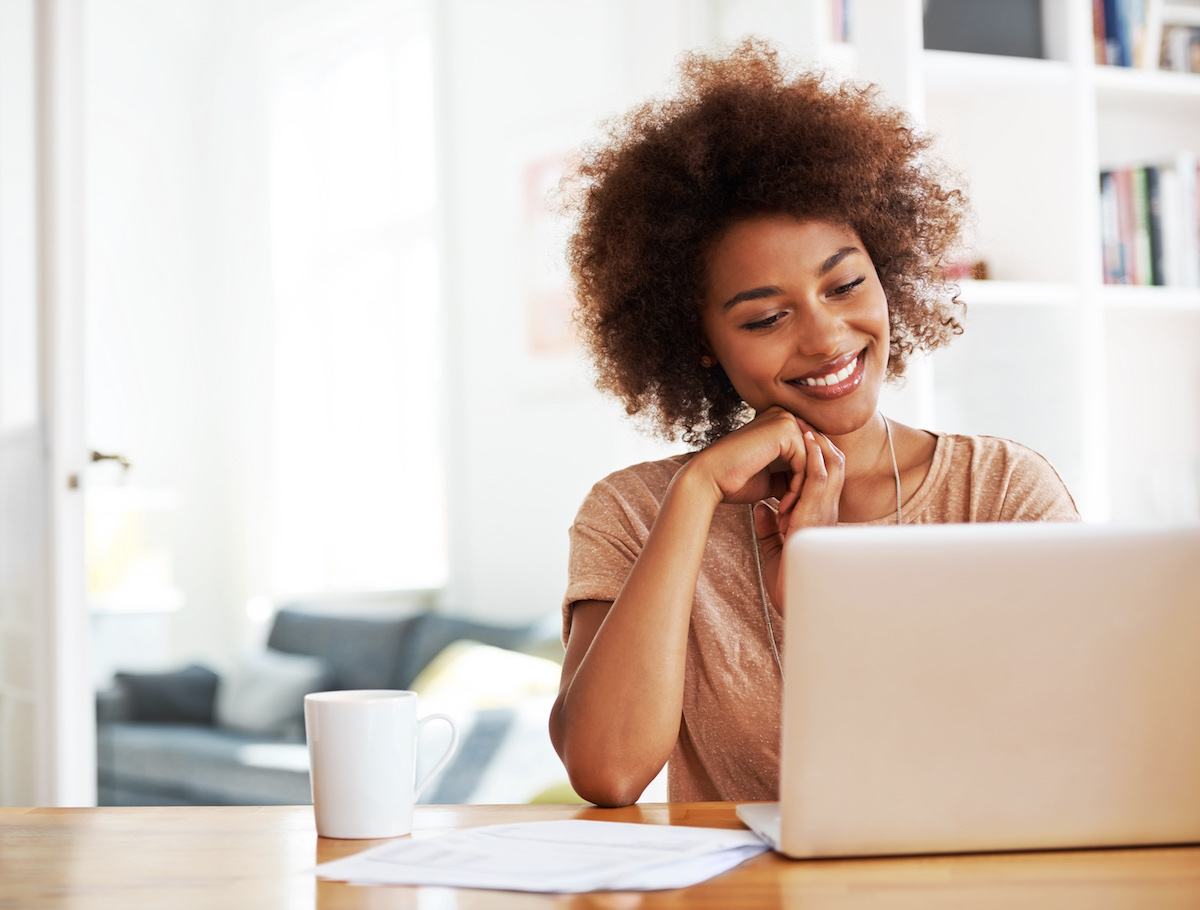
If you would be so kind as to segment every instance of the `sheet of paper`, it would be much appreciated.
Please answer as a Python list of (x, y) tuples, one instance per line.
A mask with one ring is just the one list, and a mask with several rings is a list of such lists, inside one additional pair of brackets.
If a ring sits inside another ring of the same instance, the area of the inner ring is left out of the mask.
[(653, 890), (685, 887), (712, 877), (769, 848), (750, 831), (578, 820), (564, 820), (489, 826), (453, 832), (427, 839), (398, 841), (316, 867), (320, 877), (360, 884), (405, 884), (566, 893), (602, 890)]

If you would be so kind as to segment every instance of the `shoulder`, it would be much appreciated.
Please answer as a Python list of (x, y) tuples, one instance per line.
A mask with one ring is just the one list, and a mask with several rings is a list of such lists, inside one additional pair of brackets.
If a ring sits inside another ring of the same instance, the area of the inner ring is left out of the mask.
[(989, 519), (1004, 521), (1035, 520), (1078, 520), (1078, 512), (1072, 497), (1058, 472), (1048, 459), (1030, 447), (1006, 438), (980, 435), (946, 435), (939, 437), (939, 446), (945, 446), (948, 474), (967, 484), (975, 498), (991, 500), (995, 510)]
[(1048, 461), (1035, 450), (1013, 440), (995, 436), (981, 435), (943, 434), (938, 439), (949, 444), (951, 457), (956, 460), (969, 460), (978, 465), (1049, 465)]
[(585, 498), (569, 530), (570, 552), (568, 567), (569, 582), (564, 598), (564, 642), (569, 631), (570, 611), (573, 604), (583, 600), (614, 601), (649, 535), (670, 482), (691, 455), (684, 455), (657, 461), (637, 464), (613, 473), (596, 483)]
[(982, 472), (986, 475), (1006, 475), (1014, 472), (1036, 476), (1059, 476), (1047, 459), (1035, 450), (1015, 441), (1000, 437), (981, 435), (948, 434), (939, 437), (939, 443), (946, 445), (950, 464), (969, 466), (973, 472)]
[(671, 482), (676, 474), (691, 457), (691, 452), (659, 460), (635, 464), (608, 475), (593, 485), (582, 503), (575, 524), (590, 524), (606, 515), (618, 512), (639, 516), (652, 522)]

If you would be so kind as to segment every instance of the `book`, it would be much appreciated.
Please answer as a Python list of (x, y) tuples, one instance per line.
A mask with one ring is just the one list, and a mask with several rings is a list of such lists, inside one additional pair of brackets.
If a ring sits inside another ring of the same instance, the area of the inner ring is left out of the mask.
[(1130, 169), (1131, 210), (1133, 222), (1133, 264), (1134, 268), (1133, 283), (1140, 285), (1149, 285), (1153, 283), (1152, 278), (1149, 214), (1149, 204), (1147, 188), (1146, 171), (1144, 167)]
[(1102, 65), (1108, 63), (1108, 57), (1105, 18), (1105, 0), (1093, 0), (1093, 28), (1094, 50), (1094, 63)]
[(1180, 285), (1187, 287), (1200, 287), (1200, 197), (1200, 183), (1197, 179), (1197, 157), (1191, 150), (1181, 150), (1175, 157), (1175, 169), (1178, 175), (1180, 185), (1178, 198), (1181, 210), (1177, 227), (1181, 235), (1181, 276)]
[(1179, 175), (1173, 168), (1162, 168), (1159, 177), (1160, 207), (1159, 214), (1166, 229), (1161, 232), (1162, 240), (1163, 284), (1169, 286), (1184, 286), (1182, 257), (1183, 253), (1182, 248), (1183, 240), (1182, 231), (1171, 230), (1170, 226), (1182, 223)]
[(1177, 153), (1171, 161), (1106, 170), (1100, 173), (1099, 187), (1103, 280), (1106, 284), (1127, 284), (1190, 287), (1200, 287), (1200, 179), (1196, 153), (1187, 150)]
[(1200, 27), (1177, 24), (1164, 26), (1159, 64), (1162, 69), (1187, 73), (1200, 73)]
[(1105, 0), (1105, 18), (1108, 64), (1122, 66), (1130, 66), (1126, 0)]
[(1158, 68), (1160, 63), (1164, 12), (1164, 0), (1144, 0), (1144, 16), (1140, 44), (1140, 57), (1139, 64), (1142, 68), (1151, 69)]
[(1103, 279), (1106, 284), (1125, 284), (1125, 271), (1123, 251), (1120, 234), (1116, 183), (1112, 172), (1107, 171), (1100, 174), (1101, 198), (1100, 206), (1103, 259)]
[(834, 42), (843, 43), (851, 41), (850, 26), (850, 13), (849, 8), (850, 0), (829, 0), (830, 8), (831, 37)]
[(1148, 275), (1150, 284), (1161, 286), (1166, 284), (1164, 274), (1162, 204), (1160, 193), (1160, 172), (1158, 166), (1150, 165), (1140, 170), (1144, 173), (1146, 230), (1147, 234), (1149, 261)]
[(1163, 0), (1092, 0), (1093, 18), (1094, 55), (1097, 63), (1154, 70), (1164, 66), (1164, 58), (1169, 56), (1173, 63), (1165, 68), (1187, 65), (1174, 61), (1188, 60), (1189, 35), (1179, 33), (1178, 29), (1196, 25), (1191, 14), (1192, 7), (1181, 7)]
[(1134, 199), (1132, 169), (1117, 169), (1113, 174), (1116, 192), (1118, 227), (1122, 256), (1122, 284), (1138, 284), (1135, 241), (1136, 219), (1133, 211), (1135, 203)]

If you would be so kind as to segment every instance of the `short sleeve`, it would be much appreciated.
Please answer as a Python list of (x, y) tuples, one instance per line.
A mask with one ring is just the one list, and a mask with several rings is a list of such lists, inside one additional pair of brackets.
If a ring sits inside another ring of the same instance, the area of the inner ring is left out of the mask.
[(595, 485), (585, 499), (569, 531), (570, 551), (568, 566), (568, 583), (563, 602), (563, 640), (565, 644), (569, 635), (571, 606), (580, 601), (615, 601), (647, 539), (665, 492), (680, 464), (669, 459), (635, 466), (610, 476)]
[(1057, 471), (1047, 459), (1031, 449), (1013, 444), (1012, 458), (1001, 513), (1001, 521), (1080, 521), (1080, 516), (1072, 496)]

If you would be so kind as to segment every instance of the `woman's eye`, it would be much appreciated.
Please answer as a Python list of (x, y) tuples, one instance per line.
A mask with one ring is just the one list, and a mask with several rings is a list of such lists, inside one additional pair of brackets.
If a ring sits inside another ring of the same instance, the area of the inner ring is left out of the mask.
[(746, 324), (744, 328), (752, 330), (768, 328), (772, 326), (781, 318), (782, 314), (777, 313), (760, 320), (752, 322)]
[(865, 281), (865, 276), (838, 287), (833, 290), (830, 295), (835, 297), (848, 295), (852, 292)]

